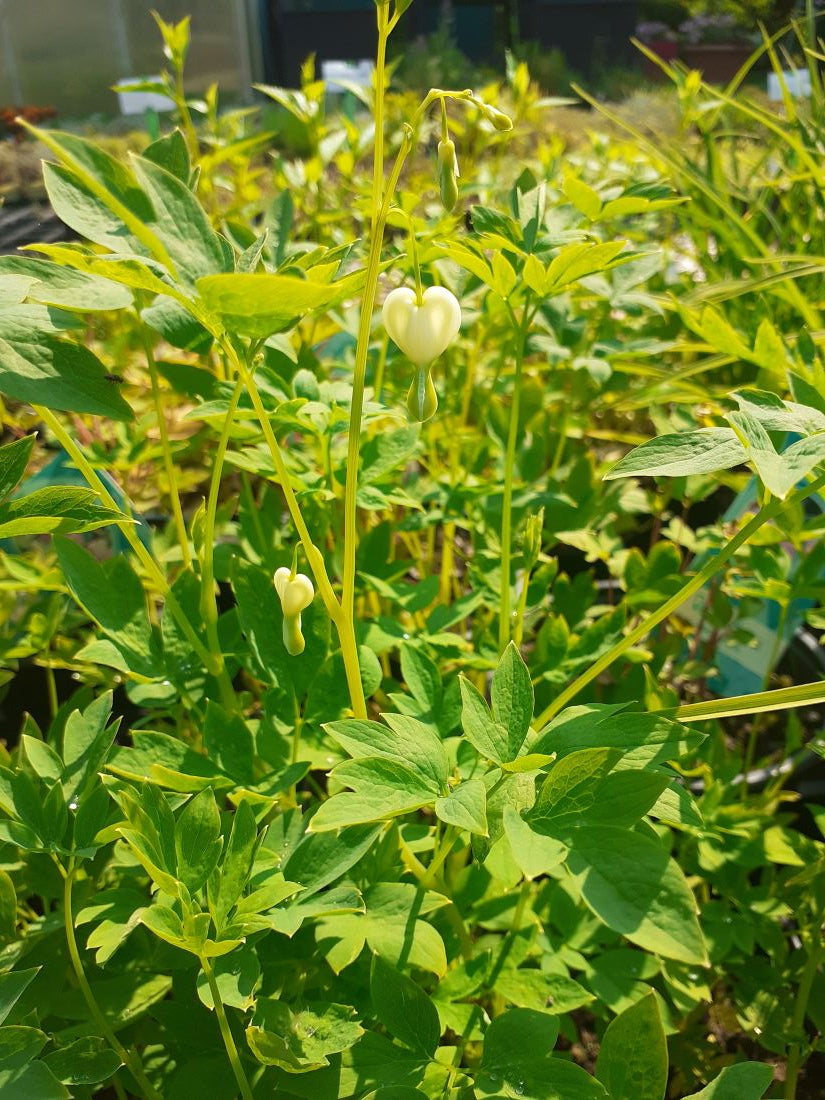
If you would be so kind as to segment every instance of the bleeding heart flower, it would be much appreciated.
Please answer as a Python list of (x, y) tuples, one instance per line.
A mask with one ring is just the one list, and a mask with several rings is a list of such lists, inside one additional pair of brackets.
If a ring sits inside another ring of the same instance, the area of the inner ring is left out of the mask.
[(461, 323), (461, 311), (457, 298), (444, 287), (433, 286), (426, 289), (419, 304), (414, 290), (408, 287), (397, 288), (388, 295), (383, 306), (383, 320), (388, 334), (406, 356), (417, 366), (427, 366), (442, 354), (458, 334)]
[(305, 642), (301, 630), (301, 613), (312, 603), (314, 596), (314, 587), (309, 577), (299, 573), (294, 575), (288, 567), (280, 567), (274, 574), (273, 582), (281, 602), (284, 617), (283, 626), (283, 641), (288, 653), (293, 656), (299, 655), (305, 649)]

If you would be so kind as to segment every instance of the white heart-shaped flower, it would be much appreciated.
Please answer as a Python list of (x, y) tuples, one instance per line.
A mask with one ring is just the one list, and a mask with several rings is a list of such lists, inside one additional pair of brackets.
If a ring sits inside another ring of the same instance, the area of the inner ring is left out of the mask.
[(287, 617), (293, 617), (298, 615), (312, 603), (314, 596), (314, 587), (310, 578), (300, 572), (293, 577), (289, 568), (281, 566), (275, 573), (273, 578), (274, 584), (282, 605), (283, 614)]
[(282, 635), (285, 648), (291, 656), (297, 656), (305, 650), (305, 640), (302, 634), (301, 612), (311, 605), (314, 595), (314, 588), (311, 579), (303, 574), (294, 574), (288, 567), (280, 567), (274, 574), (273, 583), (281, 602), (283, 613)]
[(415, 291), (408, 287), (397, 288), (388, 295), (383, 306), (383, 320), (388, 334), (406, 356), (417, 366), (427, 366), (441, 355), (458, 334), (461, 323), (461, 311), (457, 298), (445, 287), (431, 286), (424, 291), (420, 305), (417, 300)]

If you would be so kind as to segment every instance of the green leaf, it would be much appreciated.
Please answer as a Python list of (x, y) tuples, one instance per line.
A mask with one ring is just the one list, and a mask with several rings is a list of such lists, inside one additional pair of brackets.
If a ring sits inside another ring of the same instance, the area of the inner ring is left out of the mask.
[(599, 1084), (582, 1069), (568, 1062), (552, 1059), (552, 1053), (559, 1031), (558, 1019), (548, 1014), (529, 1009), (515, 1008), (507, 1011), (494, 1019), (485, 1032), (482, 1059), (476, 1079), (476, 1087), (480, 1097), (516, 1096), (536, 1100), (606, 1100), (608, 1095)]
[(449, 762), (443, 743), (432, 727), (412, 717), (385, 713), (384, 718), (389, 725), (358, 719), (327, 723), (323, 727), (347, 753), (355, 759), (378, 757), (400, 764), (416, 773), (424, 787), (439, 794), (446, 782), (449, 771)]
[(0, 974), (0, 1024), (4, 1023), (15, 1004), (40, 970), (40, 966), (26, 970), (16, 971)]
[(166, 905), (155, 903), (141, 911), (140, 919), (143, 924), (159, 938), (165, 942), (186, 951), (188, 938), (183, 926), (181, 919), (175, 911)]
[(566, 863), (578, 884), (585, 902), (606, 925), (647, 950), (682, 962), (707, 964), (707, 953), (698, 922), (696, 901), (679, 868), (658, 842), (645, 835), (609, 826), (584, 826), (571, 833), (571, 850)]
[(106, 367), (89, 349), (45, 333), (10, 325), (0, 314), (0, 392), (12, 399), (23, 403), (41, 405), (56, 410), (104, 416), (121, 421), (133, 420), (132, 411), (115, 386), (106, 380)]
[(413, 697), (425, 713), (432, 713), (441, 701), (442, 695), (442, 680), (436, 663), (420, 648), (409, 643), (401, 645), (400, 657), (402, 676)]
[(63, 763), (58, 753), (48, 742), (44, 742), (28, 734), (23, 734), (20, 738), (23, 759), (31, 768), (40, 779), (47, 781), (49, 786), (63, 775)]
[(316, 893), (337, 880), (353, 867), (372, 846), (380, 831), (372, 826), (348, 829), (337, 835), (307, 833), (286, 858), (282, 868), (286, 878), (302, 883), (304, 898)]
[(20, 256), (0, 256), (0, 276), (10, 273), (24, 275), (36, 281), (27, 294), (28, 300), (42, 303), (46, 305), (82, 312), (117, 310), (131, 306), (133, 299), (128, 290), (98, 276), (77, 271), (46, 260)]
[(505, 835), (509, 844), (513, 859), (526, 878), (531, 880), (548, 873), (564, 862), (568, 850), (565, 844), (554, 838), (537, 834), (522, 818), (513, 806), (505, 805), (503, 812), (503, 820)]
[(192, 792), (210, 786), (215, 789), (234, 786), (233, 782), (225, 777), (209, 758), (194, 751), (180, 739), (152, 731), (132, 730), (133, 747), (116, 746), (106, 769), (117, 775), (137, 781), (149, 779), (170, 789), (185, 792)]
[(92, 922), (94, 926), (87, 939), (87, 949), (96, 951), (95, 960), (98, 966), (104, 966), (123, 944), (140, 921), (147, 899), (143, 890), (120, 888), (98, 891), (89, 904), (74, 915), (77, 928)]
[[(363, 1100), (427, 1100), (427, 1094), (418, 1089), (402, 1085), (398, 1086), (392, 1085), (387, 1087), (382, 1087), (367, 1095)], [(401, 0), (401, 6), (409, 6), (410, 0)]]
[(13, 940), (16, 935), (17, 899), (15, 888), (12, 879), (6, 871), (0, 869), (0, 942), (7, 942)]
[(651, 992), (611, 1021), (603, 1037), (596, 1069), (596, 1077), (607, 1087), (612, 1100), (664, 1100), (668, 1075), (668, 1057), (666, 1040), (655, 993)]
[(708, 305), (702, 313), (700, 331), (702, 336), (714, 349), (736, 358), (751, 359), (750, 350), (736, 331), (719, 311)]
[(494, 721), (507, 731), (508, 738), (506, 762), (513, 761), (518, 756), (529, 730), (533, 714), (534, 696), (529, 671), (516, 645), (511, 641), (506, 648), (492, 677), (491, 696), (491, 708)]
[(99, 838), (98, 834), (112, 823), (112, 806), (108, 795), (102, 784), (95, 784), (89, 792), (71, 801), (70, 808), (75, 806), (72, 847), (76, 857), (85, 858), (94, 856), (103, 843), (108, 843), (111, 837)]
[(660, 436), (636, 448), (617, 463), (604, 475), (606, 481), (627, 476), (663, 476), (672, 477), (714, 472), (741, 464), (747, 460), (747, 450), (731, 428), (703, 428), (695, 431)]
[(105, 1040), (94, 1037), (85, 1037), (78, 1040), (48, 1055), (44, 1061), (56, 1078), (65, 1084), (75, 1086), (99, 1084), (109, 1079), (122, 1064), (121, 1059), (111, 1049)]
[(172, 346), (204, 355), (208, 352), (213, 342), (213, 335), (186, 309), (175, 299), (166, 295), (159, 295), (153, 304), (141, 310), (141, 318), (157, 332)]
[(177, 274), (179, 282), (185, 286), (193, 286), (199, 277), (233, 270), (234, 258), (230, 246), (211, 226), (209, 219), (194, 194), (184, 182), (152, 160), (133, 155), (132, 161), (135, 177), (150, 201), (154, 216), (150, 223), (152, 231), (162, 244)]
[(650, 811), (670, 782), (670, 776), (663, 772), (655, 772), (642, 769), (625, 769), (615, 771), (605, 776), (597, 786), (595, 802), (586, 814), (587, 824), (607, 824), (617, 827), (629, 828)]
[(685, 1100), (761, 1100), (773, 1079), (773, 1067), (762, 1063), (750, 1062), (743, 1062), (731, 1066), (725, 1067), (713, 1081), (701, 1091), (691, 1094)]
[(54, 540), (59, 563), (71, 593), (114, 644), (124, 663), (124, 669), (152, 679), (163, 673), (158, 645), (149, 620), (145, 593), (139, 579), (126, 558), (122, 555), (101, 563), (74, 541)]
[(321, 1002), (308, 1002), (297, 1010), (273, 998), (262, 997), (258, 1000), (253, 1020), (246, 1033), (249, 1046), (259, 1061), (265, 1064), (278, 1066), (290, 1073), (304, 1073), (328, 1065), (330, 1055), (343, 1051), (354, 1045), (364, 1033), (350, 1006)]
[(25, 301), (28, 293), (34, 284), (35, 280), (24, 276), (10, 275), (6, 274), (0, 277), (0, 306), (14, 306), (19, 305)]
[(395, 1038), (417, 1053), (426, 1057), (432, 1057), (439, 1042), (441, 1031), (437, 1009), (430, 998), (417, 984), (376, 956), (372, 961), (370, 977), (370, 993), (374, 1009), (380, 1021)]
[(514, 1008), (494, 1018), (485, 1032), (481, 1065), (482, 1072), (491, 1073), (500, 1073), (505, 1083), (510, 1084), (509, 1077), (518, 1073), (525, 1061), (542, 1060), (552, 1055), (559, 1033), (559, 1022), (557, 1017), (550, 1014), (529, 1009)]
[(197, 280), (197, 289), (207, 310), (220, 317), (227, 328), (241, 335), (262, 339), (283, 329), (308, 312), (328, 306), (335, 300), (340, 291), (338, 284), (324, 284), (290, 275), (260, 273), (211, 275)]
[(580, 750), (564, 757), (553, 766), (540, 788), (535, 805), (528, 817), (530, 827), (545, 835), (566, 839), (574, 828), (586, 824), (588, 811), (594, 806), (602, 780), (611, 770), (619, 758), (618, 752), (611, 749), (600, 748)]
[(378, 883), (367, 891), (365, 898), (366, 910), (361, 913), (341, 914), (320, 920), (316, 927), (316, 940), (336, 974), (356, 961), (366, 944), (377, 955), (391, 965), (398, 967), (404, 964), (426, 970), (441, 978), (447, 970), (446, 950), (441, 936), (427, 920), (421, 918), (444, 901), (435, 895), (421, 896), (411, 883)]
[[(140, 1019), (156, 1004), (168, 997), (174, 980), (168, 975), (153, 973), (140, 969), (114, 977), (90, 981), (91, 989), (109, 1023), (116, 1032)], [(81, 1022), (83, 1034), (88, 1032), (89, 1009), (79, 989), (74, 989), (56, 999), (55, 1011), (60, 1017)]]
[(37, 1028), (19, 1025), (7, 1025), (0, 1028), (0, 1070), (11, 1070), (24, 1066), (36, 1058), (49, 1040), (49, 1036)]
[(622, 753), (622, 765), (643, 767), (652, 764), (662, 764), (675, 760), (693, 750), (702, 742), (702, 737), (667, 717), (650, 713), (629, 712), (620, 707), (605, 705), (592, 705), (566, 708), (543, 732), (531, 747), (533, 752), (547, 754), (555, 753), (560, 757), (579, 750), (598, 747), (615, 748)]
[(509, 733), (507, 729), (494, 720), (485, 700), (476, 687), (462, 675), (459, 680), (462, 703), (462, 726), (465, 736), (482, 756), (499, 764), (509, 762)]
[(310, 824), (312, 831), (317, 832), (346, 826), (386, 820), (434, 803), (436, 796), (431, 784), (425, 782), (417, 772), (393, 760), (375, 757), (349, 761), (337, 766), (333, 773), (334, 778), (350, 787), (352, 791), (335, 794), (322, 803)]
[(0, 503), (0, 538), (13, 538), (27, 535), (84, 533), (127, 519), (120, 513), (100, 506), (98, 494), (90, 489), (78, 487), (53, 486), (38, 489), (27, 495)]
[(33, 1061), (28, 1065), (14, 1070), (0, 1070), (0, 1100), (63, 1100), (68, 1100), (71, 1095), (67, 1088), (56, 1079), (44, 1061)]
[(220, 829), (220, 817), (212, 789), (207, 787), (189, 800), (177, 820), (175, 828), (175, 842), (178, 877), (192, 894), (201, 888), (217, 865), (222, 848)]
[(229, 715), (221, 706), (210, 699), (207, 703), (203, 734), (205, 751), (225, 773), (241, 783), (253, 783), (254, 748), (252, 734), (247, 724), (240, 714)]
[(11, 494), (23, 476), (30, 459), (36, 436), (32, 434), (0, 447), (0, 502), (5, 501)]
[(163, 168), (184, 183), (188, 184), (191, 173), (190, 159), (185, 139), (180, 129), (176, 129), (169, 134), (159, 138), (146, 147), (142, 154), (143, 159), (158, 165)]
[[(220, 957), (212, 964), (214, 977), (218, 987), (221, 1003), (245, 1012), (249, 1010), (255, 1002), (255, 990), (261, 975), (261, 969), (255, 950), (249, 945)], [(210, 984), (206, 975), (202, 970), (197, 979), (197, 991), (200, 1001), (211, 1011), (214, 1005)]]
[(218, 893), (214, 906), (215, 922), (219, 929), (223, 927), (229, 913), (241, 897), (250, 873), (258, 836), (255, 816), (249, 804), (241, 800), (235, 812), (225, 854), (221, 863)]
[(447, 823), (476, 834), (487, 836), (488, 832), (486, 813), (486, 787), (481, 779), (463, 781), (450, 792), (448, 796), (435, 799), (435, 811), (438, 818)]
[(490, 1073), (482, 1072), (476, 1077), (475, 1087), (479, 1100), (501, 1100), (505, 1097), (517, 1097), (521, 1100), (611, 1100), (604, 1088), (597, 1080), (576, 1064), (560, 1059), (547, 1058), (542, 1061), (525, 1060), (522, 1072), (510, 1071), (507, 1077), (516, 1083), (506, 1092), (502, 1092), (502, 1077), (496, 1072)]
[(588, 986), (602, 1003), (618, 1015), (647, 993), (650, 987), (644, 983), (655, 977), (661, 971), (661, 964), (657, 958), (644, 952), (624, 947), (606, 951), (589, 960), (586, 976)]
[[(112, 211), (109, 198), (103, 199), (77, 172), (66, 166), (43, 162), (43, 178), (50, 204), (59, 218), (72, 229), (86, 239), (116, 252), (155, 254), (160, 255), (161, 249), (159, 242), (154, 242), (154, 249), (146, 247), (125, 225), (124, 220)], [(149, 216), (148, 204), (143, 209), (144, 216)], [(134, 220), (129, 220), (130, 227), (134, 228)]]
[(598, 216), (602, 209), (602, 201), (597, 192), (587, 184), (573, 176), (567, 175), (563, 182), (562, 189), (564, 194), (576, 208), (589, 219), (592, 220)]
[[(614, 265), (617, 258), (625, 249), (625, 241), (615, 241), (597, 244), (572, 244), (563, 248), (548, 267), (545, 293), (553, 293), (587, 276), (607, 270)], [(633, 253), (628, 252), (620, 262), (629, 262), (633, 257)]]
[(576, 981), (563, 975), (546, 973), (536, 968), (505, 966), (495, 980), (495, 991), (510, 1003), (522, 1007), (562, 1014), (575, 1010), (593, 1001), (593, 995)]

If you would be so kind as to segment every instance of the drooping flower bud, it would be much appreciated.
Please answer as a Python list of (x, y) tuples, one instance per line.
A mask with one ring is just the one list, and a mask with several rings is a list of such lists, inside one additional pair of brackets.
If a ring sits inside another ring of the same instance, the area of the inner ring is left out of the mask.
[(457, 158), (455, 143), (450, 139), (439, 141), (438, 148), (438, 165), (440, 192), (442, 204), (447, 212), (451, 212), (454, 208), (458, 199), (458, 178), (460, 174)]
[(528, 572), (532, 570), (539, 558), (541, 551), (544, 520), (544, 507), (542, 506), (537, 513), (532, 513), (528, 516), (525, 527), (522, 545), (526, 568)]
[(496, 108), (488, 104), (484, 104), (482, 110), (484, 117), (494, 126), (497, 131), (506, 132), (513, 129), (513, 123), (510, 117)]
[(314, 587), (310, 578), (303, 574), (295, 574), (287, 567), (280, 567), (274, 574), (273, 583), (280, 599), (284, 618), (283, 623), (283, 641), (288, 653), (295, 657), (304, 651), (305, 641), (301, 631), (301, 613), (312, 603), (314, 596)]

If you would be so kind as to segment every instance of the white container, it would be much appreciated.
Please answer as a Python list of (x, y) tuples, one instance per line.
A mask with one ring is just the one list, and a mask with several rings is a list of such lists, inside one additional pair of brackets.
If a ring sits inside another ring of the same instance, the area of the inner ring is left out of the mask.
[(346, 92), (346, 88), (335, 81), (342, 80), (360, 87), (369, 87), (372, 81), (374, 63), (370, 60), (350, 61), (328, 60), (321, 62), (321, 78), (325, 82), (328, 92)]
[[(162, 112), (174, 110), (174, 102), (168, 97), (160, 93), (145, 91), (126, 91), (118, 90), (117, 93), (120, 110), (123, 115), (137, 115), (142, 114), (147, 110)], [(159, 82), (161, 78), (157, 76), (127, 77), (118, 83), (125, 85), (134, 84), (142, 82)]]
[[(788, 92), (793, 96), (798, 98), (811, 97), (811, 83), (810, 70), (806, 69), (783, 70), (782, 75)], [(780, 101), (783, 97), (782, 89), (778, 75), (774, 72), (769, 72), (767, 79), (767, 94), (769, 99), (773, 101)]]

